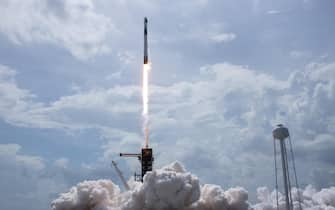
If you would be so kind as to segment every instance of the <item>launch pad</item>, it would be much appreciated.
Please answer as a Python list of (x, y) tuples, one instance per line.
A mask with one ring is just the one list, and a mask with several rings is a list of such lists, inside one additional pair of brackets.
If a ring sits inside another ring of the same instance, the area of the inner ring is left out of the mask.
[(152, 171), (153, 162), (154, 160), (153, 155), (152, 148), (142, 148), (141, 153), (120, 153), (120, 156), (123, 157), (137, 157), (141, 164), (141, 174), (134, 173), (136, 174), (134, 175), (135, 181), (139, 181), (143, 182), (143, 178), (147, 171)]

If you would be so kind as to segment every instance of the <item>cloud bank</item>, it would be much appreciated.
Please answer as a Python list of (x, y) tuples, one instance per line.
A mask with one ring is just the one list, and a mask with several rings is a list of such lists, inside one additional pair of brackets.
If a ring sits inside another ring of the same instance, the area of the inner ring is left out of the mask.
[[(260, 203), (253, 205), (248, 202), (248, 192), (241, 187), (237, 187), (224, 190), (221, 186), (210, 184), (200, 184), (198, 177), (186, 171), (180, 163), (175, 162), (167, 166), (149, 173), (145, 175), (143, 184), (131, 182), (131, 191), (121, 192), (119, 187), (109, 180), (84, 181), (71, 188), (68, 192), (62, 194), (56, 199), (51, 204), (53, 210), (69, 210), (73, 209), (98, 210), (144, 210), (148, 209), (163, 210), (243, 210), (249, 209), (262, 210), (277, 210), (274, 192), (270, 193), (267, 189), (263, 187), (258, 189), (258, 196)], [(302, 202), (303, 209), (326, 209), (328, 210), (335, 209), (335, 187), (324, 189), (318, 192), (309, 185), (305, 190), (300, 190), (303, 195)], [(298, 198), (296, 189), (293, 189), (294, 209), (298, 209)], [(284, 196), (280, 195), (280, 209), (285, 209), (283, 197)]]
[(36, 156), (24, 154), (20, 145), (16, 144), (0, 144), (0, 165), (1, 171), (0, 175), (1, 185), (4, 190), (1, 194), (0, 202), (1, 209), (27, 209), (27, 205), (32, 209), (45, 209), (49, 206), (48, 203), (52, 198), (56, 196), (56, 192), (64, 191), (67, 187), (63, 178), (58, 176), (62, 173), (60, 167), (54, 167), (55, 173), (52, 173), (52, 176), (47, 175), (48, 167), (48, 162), (40, 156)]
[(79, 0), (61, 0), (57, 1), (49, 0), (45, 0), (9, 1), (5, 0), (0, 2), (0, 12), (2, 15), (2, 19), (0, 22), (0, 32), (9, 38), (14, 44), (45, 43), (50, 43), (56, 46), (61, 46), (71, 52), (71, 54), (80, 59), (86, 59), (95, 55), (108, 51), (108, 47), (105, 43), (108, 35), (114, 28), (110, 19), (102, 14), (98, 14), (95, 10), (93, 1), (89, 0), (77, 1)]
[[(261, 182), (273, 183), (266, 175), (274, 172), (270, 169), (256, 167), (263, 165), (272, 165), (271, 131), (273, 124), (285, 123), (293, 135), (294, 147), (296, 152), (298, 171), (308, 171), (308, 176), (302, 178), (302, 183), (309, 184), (313, 180), (315, 185), (321, 187), (335, 184), (332, 177), (335, 172), (332, 140), (335, 135), (335, 113), (332, 107), (335, 102), (334, 63), (311, 63), (303, 70), (294, 72), (286, 79), (278, 79), (269, 74), (259, 73), (248, 67), (224, 63), (201, 67), (198, 79), (192, 82), (180, 82), (165, 86), (152, 84), (150, 111), (152, 142), (157, 151), (161, 151), (157, 157), (161, 165), (173, 160), (167, 151), (175, 150), (175, 158), (185, 163), (194, 170), (200, 169), (190, 159), (204, 164), (209, 168), (231, 168), (230, 172), (221, 169), (215, 174), (204, 171), (199, 176), (218, 183), (241, 184), (250, 188), (256, 188), (252, 184)], [(140, 87), (133, 85), (116, 86), (109, 88), (97, 88), (62, 97), (50, 103), (40, 103), (30, 91), (19, 86), (15, 79), (16, 71), (5, 66), (0, 66), (0, 115), (6, 122), (18, 126), (37, 128), (49, 128), (76, 131), (87, 129), (96, 129), (105, 141), (102, 147), (103, 159), (109, 160), (122, 150), (138, 148), (142, 144), (140, 121)], [(254, 175), (260, 171), (261, 176)], [(309, 160), (307, 167), (305, 159)], [(321, 174), (324, 179), (318, 179)], [(239, 165), (246, 166), (240, 169)]]

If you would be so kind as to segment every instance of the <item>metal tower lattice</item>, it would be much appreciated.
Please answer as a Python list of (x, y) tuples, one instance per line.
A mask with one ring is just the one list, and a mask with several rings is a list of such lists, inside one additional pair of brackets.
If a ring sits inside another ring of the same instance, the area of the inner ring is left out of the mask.
[[(293, 150), (292, 148), (292, 144), (290, 136), (288, 129), (281, 124), (279, 124), (272, 132), (273, 136), (274, 158), (275, 172), (275, 176), (276, 200), (277, 210), (279, 210), (278, 192), (278, 188), (277, 153), (277, 142), (279, 143), (282, 168), (283, 183), (284, 187), (285, 201), (285, 205), (287, 210), (293, 210), (293, 202), (291, 190), (292, 188), (292, 184), (290, 174), (290, 163), (293, 170), (294, 175), (295, 187), (297, 188), (298, 198), (299, 209), (302, 210), (299, 187), (298, 182), (296, 170)], [(288, 138), (290, 153), (290, 159), (288, 158), (288, 154), (286, 144)]]

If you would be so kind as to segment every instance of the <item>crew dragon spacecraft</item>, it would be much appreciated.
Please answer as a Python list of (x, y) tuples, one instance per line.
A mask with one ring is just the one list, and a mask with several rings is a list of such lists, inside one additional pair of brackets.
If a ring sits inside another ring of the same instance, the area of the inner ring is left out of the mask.
[(148, 20), (145, 16), (144, 21), (144, 54), (143, 77), (142, 91), (143, 101), (143, 110), (142, 114), (144, 119), (144, 127), (143, 125), (145, 140), (145, 145), (143, 149), (142, 147), (141, 153), (120, 153), (120, 156), (125, 157), (137, 157), (141, 164), (141, 174), (136, 174), (135, 172), (135, 180), (138, 181), (142, 181), (143, 183), (143, 178), (147, 171), (152, 171), (153, 160), (154, 161), (152, 148), (149, 147), (149, 140), (148, 117), (148, 100), (149, 96), (148, 91), (148, 81), (150, 66), (148, 55), (148, 42), (147, 35), (148, 33), (147, 28)]

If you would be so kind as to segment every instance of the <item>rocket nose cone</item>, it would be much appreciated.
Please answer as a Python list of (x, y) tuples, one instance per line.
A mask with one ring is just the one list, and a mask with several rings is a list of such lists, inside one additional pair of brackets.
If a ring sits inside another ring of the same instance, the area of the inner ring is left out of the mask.
[(144, 23), (146, 24), (148, 21), (147, 17), (144, 17)]

